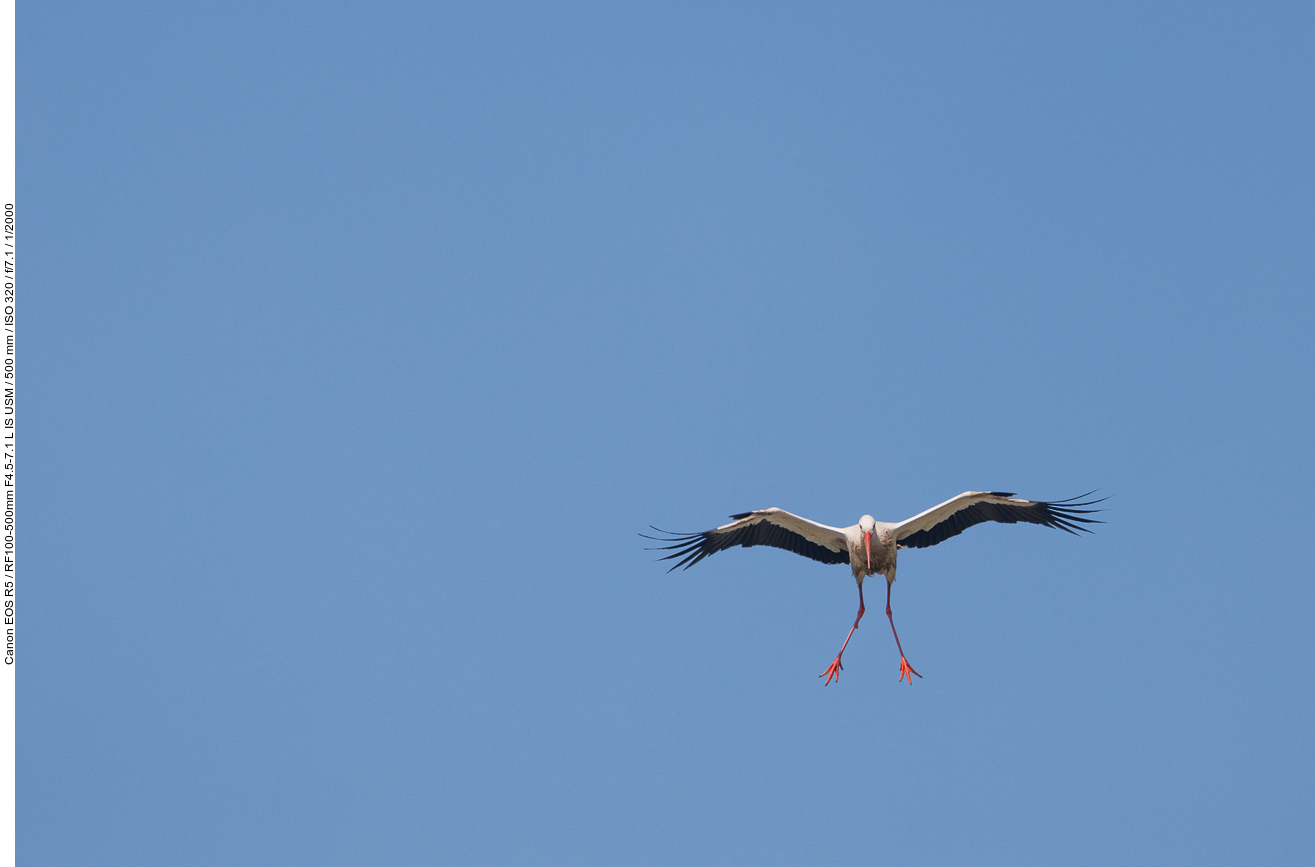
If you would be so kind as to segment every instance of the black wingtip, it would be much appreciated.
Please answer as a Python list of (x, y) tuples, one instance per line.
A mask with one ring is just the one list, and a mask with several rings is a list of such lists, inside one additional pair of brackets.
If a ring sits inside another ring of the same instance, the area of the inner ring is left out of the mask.
[(642, 533), (637, 534), (644, 538), (670, 544), (654, 547), (645, 547), (646, 551), (673, 551), (673, 553), (658, 558), (657, 563), (674, 559), (678, 561), (667, 571), (670, 573), (682, 567), (688, 568), (707, 556), (702, 544), (705, 538), (704, 533), (676, 533), (650, 525), (650, 528), (659, 533), (665, 534), (665, 538), (652, 536)]
[(1102, 524), (1107, 522), (1096, 519), (1080, 517), (1084, 515), (1099, 513), (1105, 510), (1085, 508), (1106, 501), (1108, 497), (1091, 500), (1085, 500), (1100, 489), (1095, 489), (1084, 494), (1062, 500), (1042, 503), (1050, 518), (1049, 526), (1058, 528), (1075, 535), (1081, 532), (1092, 533), (1092, 530), (1079, 524)]

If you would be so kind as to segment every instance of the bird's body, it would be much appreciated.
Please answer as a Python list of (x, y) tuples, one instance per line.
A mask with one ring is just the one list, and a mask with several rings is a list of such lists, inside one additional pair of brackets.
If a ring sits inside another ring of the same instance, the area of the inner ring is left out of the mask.
[[(781, 548), (824, 563), (850, 565), (859, 590), (860, 606), (856, 621), (831, 667), (824, 674), (828, 683), (839, 676), (841, 655), (864, 613), (863, 582), (868, 575), (881, 574), (887, 579), (887, 613), (898, 645), (890, 604), (890, 587), (895, 580), (899, 548), (925, 548), (957, 535), (975, 524), (990, 521), (1004, 523), (1032, 523), (1065, 530), (1090, 532), (1079, 524), (1100, 522), (1080, 516), (1097, 510), (1081, 508), (1101, 501), (1074, 502), (1081, 498), (1052, 502), (1019, 500), (1009, 493), (969, 491), (900, 523), (885, 523), (865, 514), (857, 524), (843, 529), (820, 524), (777, 508), (731, 515), (733, 522), (703, 533), (675, 534), (656, 540), (674, 543), (662, 549), (676, 552), (660, 559), (679, 559), (672, 569), (690, 567), (703, 558), (730, 547), (766, 545)], [(906, 661), (901, 648), (901, 679), (917, 674)]]
[[(876, 574), (886, 575), (893, 582), (898, 550), (892, 525), (873, 521), (875, 526), (869, 540), (864, 537), (861, 523), (845, 529), (845, 533), (851, 566), (855, 579), (860, 585), (865, 577)], [(869, 515), (864, 517), (868, 520), (872, 520)]]

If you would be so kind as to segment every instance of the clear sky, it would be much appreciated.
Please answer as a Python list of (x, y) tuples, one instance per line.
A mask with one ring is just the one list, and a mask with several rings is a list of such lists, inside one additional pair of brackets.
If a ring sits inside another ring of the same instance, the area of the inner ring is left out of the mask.
[[(1315, 14), (1309, 4), (633, 4), (49, 3), (19, 4), (20, 527), (19, 858), (24, 865), (440, 864), (1308, 864), (1315, 855), (1315, 558), (1311, 524), (1315, 309)], [(839, 684), (820, 681), (857, 608), (851, 572), (771, 549), (733, 550), (669, 575), (636, 535), (648, 526), (701, 531), (737, 512), (776, 505), (832, 525), (905, 518), (969, 488), (1054, 500), (1097, 488), (1111, 499), (1097, 534), (1078, 538), (1040, 527), (983, 525), (932, 549), (904, 551), (893, 596), (901, 640), (922, 681), (898, 685), (898, 652), (877, 604), (851, 640)]]

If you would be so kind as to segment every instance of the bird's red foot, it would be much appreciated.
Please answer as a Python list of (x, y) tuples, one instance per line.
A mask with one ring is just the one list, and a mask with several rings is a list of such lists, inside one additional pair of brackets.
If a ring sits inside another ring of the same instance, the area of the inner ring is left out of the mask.
[(829, 667), (826, 671), (822, 673), (819, 677), (826, 677), (826, 685), (829, 685), (833, 678), (838, 682), (839, 674), (843, 667), (841, 664), (841, 658), (838, 656)]
[(922, 679), (922, 676), (915, 671), (907, 661), (905, 657), (901, 653), (900, 681), (903, 681), (907, 676), (909, 684), (912, 685), (912, 676), (915, 675)]

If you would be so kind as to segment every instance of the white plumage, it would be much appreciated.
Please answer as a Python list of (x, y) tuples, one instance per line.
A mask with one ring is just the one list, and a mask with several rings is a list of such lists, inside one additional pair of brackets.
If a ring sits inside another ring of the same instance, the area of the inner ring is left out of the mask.
[(666, 537), (644, 537), (670, 543), (657, 549), (675, 551), (661, 560), (678, 560), (670, 569), (691, 566), (710, 555), (727, 548), (766, 545), (787, 550), (829, 564), (849, 563), (859, 588), (860, 602), (857, 618), (835, 660), (823, 675), (828, 685), (842, 671), (841, 657), (864, 612), (862, 581), (869, 575), (883, 574), (887, 581), (887, 614), (901, 654), (901, 680), (917, 675), (905, 658), (894, 626), (890, 602), (890, 586), (894, 582), (899, 548), (928, 548), (983, 522), (1028, 523), (1061, 529), (1070, 533), (1091, 532), (1081, 524), (1102, 523), (1083, 516), (1100, 510), (1086, 508), (1104, 500), (1081, 501), (1082, 497), (1050, 502), (1016, 499), (1012, 493), (969, 491), (899, 523), (879, 522), (865, 514), (857, 524), (843, 529), (821, 524), (776, 508), (731, 515), (732, 522), (707, 532), (687, 534), (666, 533)]

